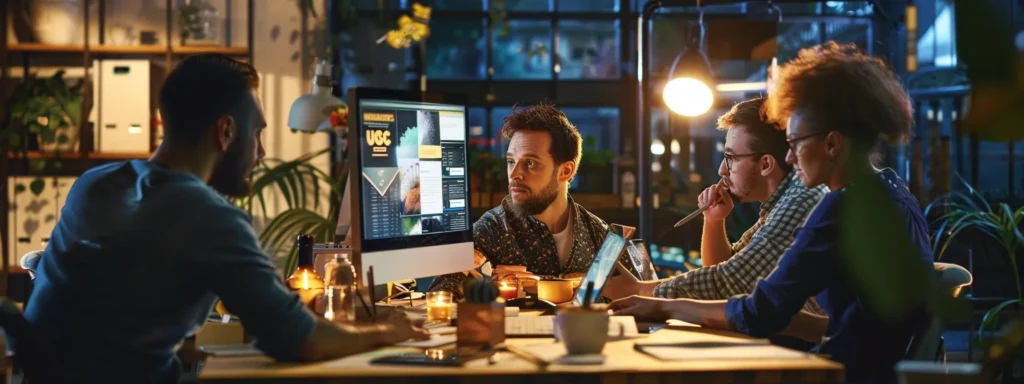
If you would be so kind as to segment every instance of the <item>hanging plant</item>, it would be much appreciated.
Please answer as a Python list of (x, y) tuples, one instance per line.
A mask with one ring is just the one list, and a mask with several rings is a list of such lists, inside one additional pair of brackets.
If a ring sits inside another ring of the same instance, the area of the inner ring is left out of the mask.
[(431, 11), (430, 7), (424, 6), (417, 2), (412, 4), (412, 16), (406, 15), (401, 15), (397, 21), (398, 28), (389, 31), (376, 42), (379, 44), (385, 42), (393, 48), (398, 49), (406, 48), (410, 47), (412, 43), (422, 41), (428, 37), (430, 33), (429, 23)]

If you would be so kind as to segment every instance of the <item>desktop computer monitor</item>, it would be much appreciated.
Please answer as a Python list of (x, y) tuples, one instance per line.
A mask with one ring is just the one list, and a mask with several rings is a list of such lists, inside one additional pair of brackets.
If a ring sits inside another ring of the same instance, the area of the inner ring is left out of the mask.
[(354, 263), (364, 286), (368, 283), (365, 272), (372, 266), (375, 284), (469, 270), (474, 267), (469, 195), (467, 108), (464, 96), (424, 92), (354, 87), (349, 90), (349, 182), (345, 196), (348, 212), (343, 201), (342, 218), (350, 219), (347, 243), (352, 246)]

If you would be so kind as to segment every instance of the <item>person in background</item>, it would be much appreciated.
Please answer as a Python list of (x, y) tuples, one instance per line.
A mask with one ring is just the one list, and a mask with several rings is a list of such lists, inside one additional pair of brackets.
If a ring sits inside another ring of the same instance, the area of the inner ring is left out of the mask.
[[(705, 211), (701, 244), (702, 267), (672, 278), (658, 281), (640, 282), (630, 274), (619, 274), (611, 279), (604, 288), (603, 295), (615, 299), (636, 295), (669, 298), (684, 298), (708, 300), (718, 300), (752, 292), (758, 280), (767, 277), (794, 239), (794, 232), (805, 220), (827, 191), (824, 185), (806, 189), (785, 158), (789, 148), (784, 132), (765, 120), (762, 114), (765, 98), (755, 98), (737, 104), (727, 113), (718, 119), (718, 129), (726, 131), (724, 158), (718, 170), (722, 180), (701, 193), (698, 199), (699, 206), (711, 206)], [(725, 220), (734, 208), (734, 200), (742, 202), (760, 201), (759, 218), (735, 243), (730, 244), (726, 235)], [(807, 309), (818, 315), (825, 315), (813, 301), (809, 299)]]
[[(577, 129), (555, 106), (542, 104), (514, 110), (504, 119), (501, 133), (509, 142), (506, 157), (509, 192), (498, 207), (490, 210), (474, 223), (474, 256), (478, 267), (488, 262), (497, 270), (505, 266), (525, 266), (528, 273), (542, 277), (581, 278), (589, 269), (609, 229), (609, 225), (574, 201), (568, 192), (570, 182), (575, 175), (581, 158), (582, 139)], [(432, 282), (429, 291), (441, 290), (453, 292), (456, 298), (461, 298), (462, 282), (470, 272), (441, 275)]]
[(257, 92), (259, 79), (254, 67), (221, 55), (205, 54), (185, 58), (170, 72), (160, 92), (159, 106), (165, 123), (165, 139), (149, 160), (133, 160), (99, 166), (84, 173), (71, 188), (64, 209), (37, 268), (35, 284), (25, 315), (52, 356), (46, 363), (56, 382), (127, 382), (176, 383), (181, 369), (174, 352), (202, 326), (218, 296), (255, 339), (255, 346), (278, 360), (321, 360), (353, 354), (412, 338), (426, 338), (428, 334), (406, 319), (397, 316), (377, 325), (337, 325), (314, 315), (283, 284), (268, 256), (261, 248), (247, 213), (228, 202), (224, 196), (241, 197), (251, 193), (249, 176), (264, 152), (261, 136), (267, 124)]
[[(799, 51), (798, 57), (778, 70), (774, 92), (770, 95), (765, 108), (770, 121), (785, 122), (790, 149), (786, 157), (806, 186), (827, 185), (830, 190), (796, 234), (796, 239), (769, 277), (757, 283), (752, 293), (714, 301), (682, 299), (667, 300), (634, 296), (611, 303), (616, 314), (658, 318), (673, 318), (710, 327), (729, 329), (758, 337), (774, 334), (799, 321), (799, 310), (808, 297), (815, 296), (831, 320), (819, 352), (844, 365), (848, 382), (897, 382), (893, 364), (902, 359), (913, 335), (931, 322), (924, 295), (905, 292), (887, 292), (886, 297), (898, 297), (902, 301), (896, 306), (884, 306), (878, 295), (869, 295), (873, 291), (896, 284), (897, 279), (920, 282), (924, 288), (932, 276), (932, 257), (928, 225), (915, 198), (892, 169), (878, 169), (875, 148), (881, 139), (897, 144), (911, 135), (911, 104), (901, 81), (881, 60), (860, 53), (854, 45), (839, 45), (832, 42)], [(875, 270), (870, 278), (864, 275), (865, 267), (855, 264), (881, 259), (897, 273)]]

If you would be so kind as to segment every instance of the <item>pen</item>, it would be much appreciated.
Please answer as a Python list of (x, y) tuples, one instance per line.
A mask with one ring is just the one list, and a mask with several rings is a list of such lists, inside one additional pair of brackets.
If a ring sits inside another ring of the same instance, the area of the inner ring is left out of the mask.
[(504, 349), (509, 352), (525, 360), (537, 365), (542, 368), (547, 367), (550, 363), (531, 354), (509, 345), (505, 345)]
[[(694, 219), (708, 209), (712, 205), (710, 204), (700, 208), (696, 211), (688, 215), (679, 221), (674, 225), (674, 228), (679, 227)], [(722, 185), (724, 178), (717, 183)]]

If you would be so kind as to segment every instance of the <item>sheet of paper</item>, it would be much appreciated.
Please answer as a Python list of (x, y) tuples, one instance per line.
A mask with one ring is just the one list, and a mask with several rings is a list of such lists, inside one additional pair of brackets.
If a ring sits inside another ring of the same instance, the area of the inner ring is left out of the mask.
[(214, 356), (233, 356), (237, 357), (242, 356), (262, 355), (263, 353), (251, 344), (238, 344), (236, 345), (208, 345), (199, 347), (200, 350)]
[(736, 343), (706, 343), (709, 345), (692, 347), (682, 346), (661, 346), (637, 344), (638, 349), (661, 360), (720, 360), (743, 359), (802, 359), (809, 358), (811, 354), (788, 349), (773, 345), (755, 344), (738, 342)]
[(700, 325), (687, 322), (680, 320), (674, 319), (670, 319), (667, 321), (667, 325), (670, 329), (673, 328), (683, 328), (681, 329), (690, 328), (697, 328), (701, 327)]
[(395, 344), (397, 346), (421, 348), (433, 348), (455, 343), (457, 339), (455, 334), (451, 334), (447, 335), (433, 335), (430, 339), (415, 341), (408, 341)]

